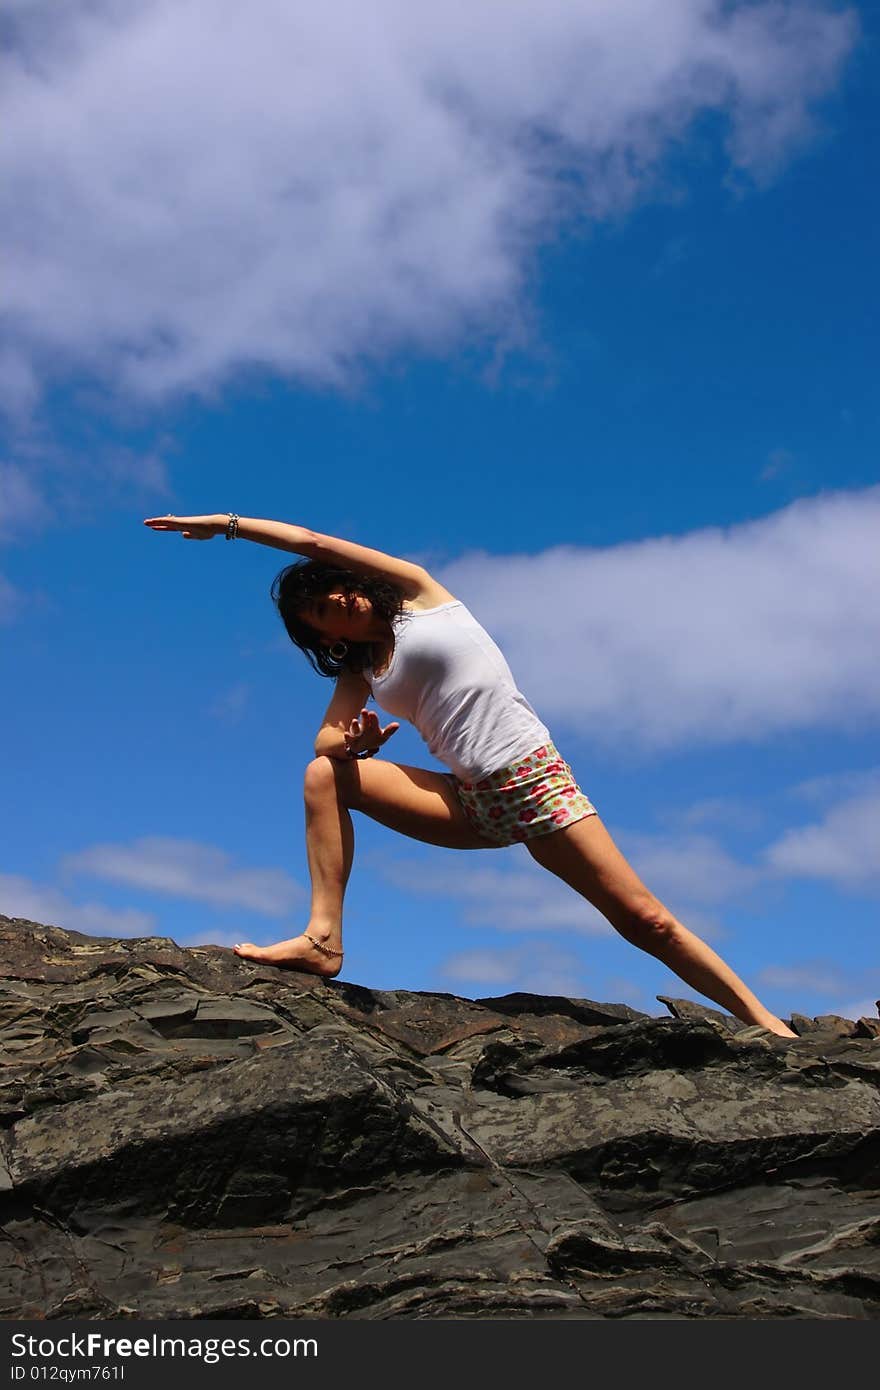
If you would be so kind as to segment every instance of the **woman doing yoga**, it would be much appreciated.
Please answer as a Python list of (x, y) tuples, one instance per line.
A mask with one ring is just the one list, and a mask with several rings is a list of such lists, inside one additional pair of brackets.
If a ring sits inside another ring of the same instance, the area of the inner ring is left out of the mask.
[[(300, 935), (267, 947), (242, 942), (233, 948), (241, 957), (331, 977), (341, 970), (343, 897), (353, 862), (354, 838), (351, 811), (356, 810), (411, 838), (449, 848), (484, 849), (523, 843), (534, 859), (595, 906), (623, 938), (658, 958), (692, 987), (740, 1019), (785, 1037), (796, 1035), (771, 1013), (713, 950), (678, 921), (629, 866), (553, 744), (550, 733), (520, 691), (499, 648), (462, 603), (421, 566), (351, 542), (278, 521), (218, 515), (153, 517), (143, 523), (155, 531), (179, 531), (186, 539), (243, 538), (302, 556), (276, 576), (271, 592), (288, 633), (318, 672), (335, 679), (335, 689), (318, 733), (304, 780), (307, 850), (312, 889), (308, 928)], [(433, 755), (451, 771), (442, 773), (373, 758), (400, 727), (396, 719), (383, 727), (366, 703), (372, 695), (384, 709), (415, 725)]]

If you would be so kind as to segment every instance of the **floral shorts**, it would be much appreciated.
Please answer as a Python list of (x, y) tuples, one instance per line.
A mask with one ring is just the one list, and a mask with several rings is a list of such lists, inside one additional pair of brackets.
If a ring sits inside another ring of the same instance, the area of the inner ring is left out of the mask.
[(515, 762), (474, 783), (460, 780), (451, 774), (455, 789), (471, 824), (482, 835), (501, 845), (508, 845), (549, 833), (597, 813), (596, 809), (577, 785), (568, 764), (562, 759), (552, 742), (548, 742)]

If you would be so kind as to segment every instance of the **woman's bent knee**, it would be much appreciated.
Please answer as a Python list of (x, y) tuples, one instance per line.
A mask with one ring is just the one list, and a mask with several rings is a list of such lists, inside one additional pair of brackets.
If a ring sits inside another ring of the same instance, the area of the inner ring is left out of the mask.
[(306, 767), (304, 777), (304, 794), (307, 800), (314, 798), (322, 798), (330, 794), (335, 795), (336, 788), (337, 770), (334, 766), (334, 760), (325, 755), (320, 755), (310, 761)]

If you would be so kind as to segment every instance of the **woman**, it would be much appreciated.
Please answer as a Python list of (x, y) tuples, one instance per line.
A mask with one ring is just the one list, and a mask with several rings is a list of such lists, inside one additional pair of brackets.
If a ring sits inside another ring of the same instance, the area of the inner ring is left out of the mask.
[[(788, 1038), (796, 1035), (765, 1007), (714, 951), (682, 925), (642, 882), (618, 850), (593, 807), (554, 748), (549, 732), (518, 690), (501, 651), (459, 600), (419, 565), (295, 525), (231, 514), (184, 517), (169, 515), (144, 521), (152, 530), (180, 532), (185, 539), (244, 538), (305, 557), (278, 574), (271, 591), (289, 635), (321, 673), (335, 678), (335, 690), (315, 740), (315, 756), (305, 773), (307, 852), (312, 885), (311, 915), (305, 933), (265, 948), (242, 942), (233, 948), (241, 957), (332, 977), (342, 968), (342, 902), (353, 859), (352, 809), (410, 837), (445, 847), (476, 850), (523, 842), (533, 858), (597, 907), (626, 940), (657, 957), (687, 983), (742, 1020)], [(365, 707), (372, 694), (384, 708), (412, 722), (437, 758), (452, 769), (446, 774), (372, 759), (400, 726), (396, 720), (382, 727), (375, 712)]]

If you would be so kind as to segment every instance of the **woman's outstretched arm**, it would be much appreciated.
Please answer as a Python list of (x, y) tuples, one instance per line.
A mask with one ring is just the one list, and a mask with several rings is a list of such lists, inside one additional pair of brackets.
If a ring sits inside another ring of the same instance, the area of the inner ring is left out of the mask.
[[(411, 597), (419, 596), (434, 582), (422, 566), (349, 541), (315, 532), (308, 528), (275, 520), (238, 517), (238, 537), (368, 575), (388, 579), (397, 584)], [(144, 524), (155, 530), (180, 531), (186, 539), (208, 539), (225, 533), (228, 517), (224, 514), (182, 517), (170, 515), (146, 519)]]

